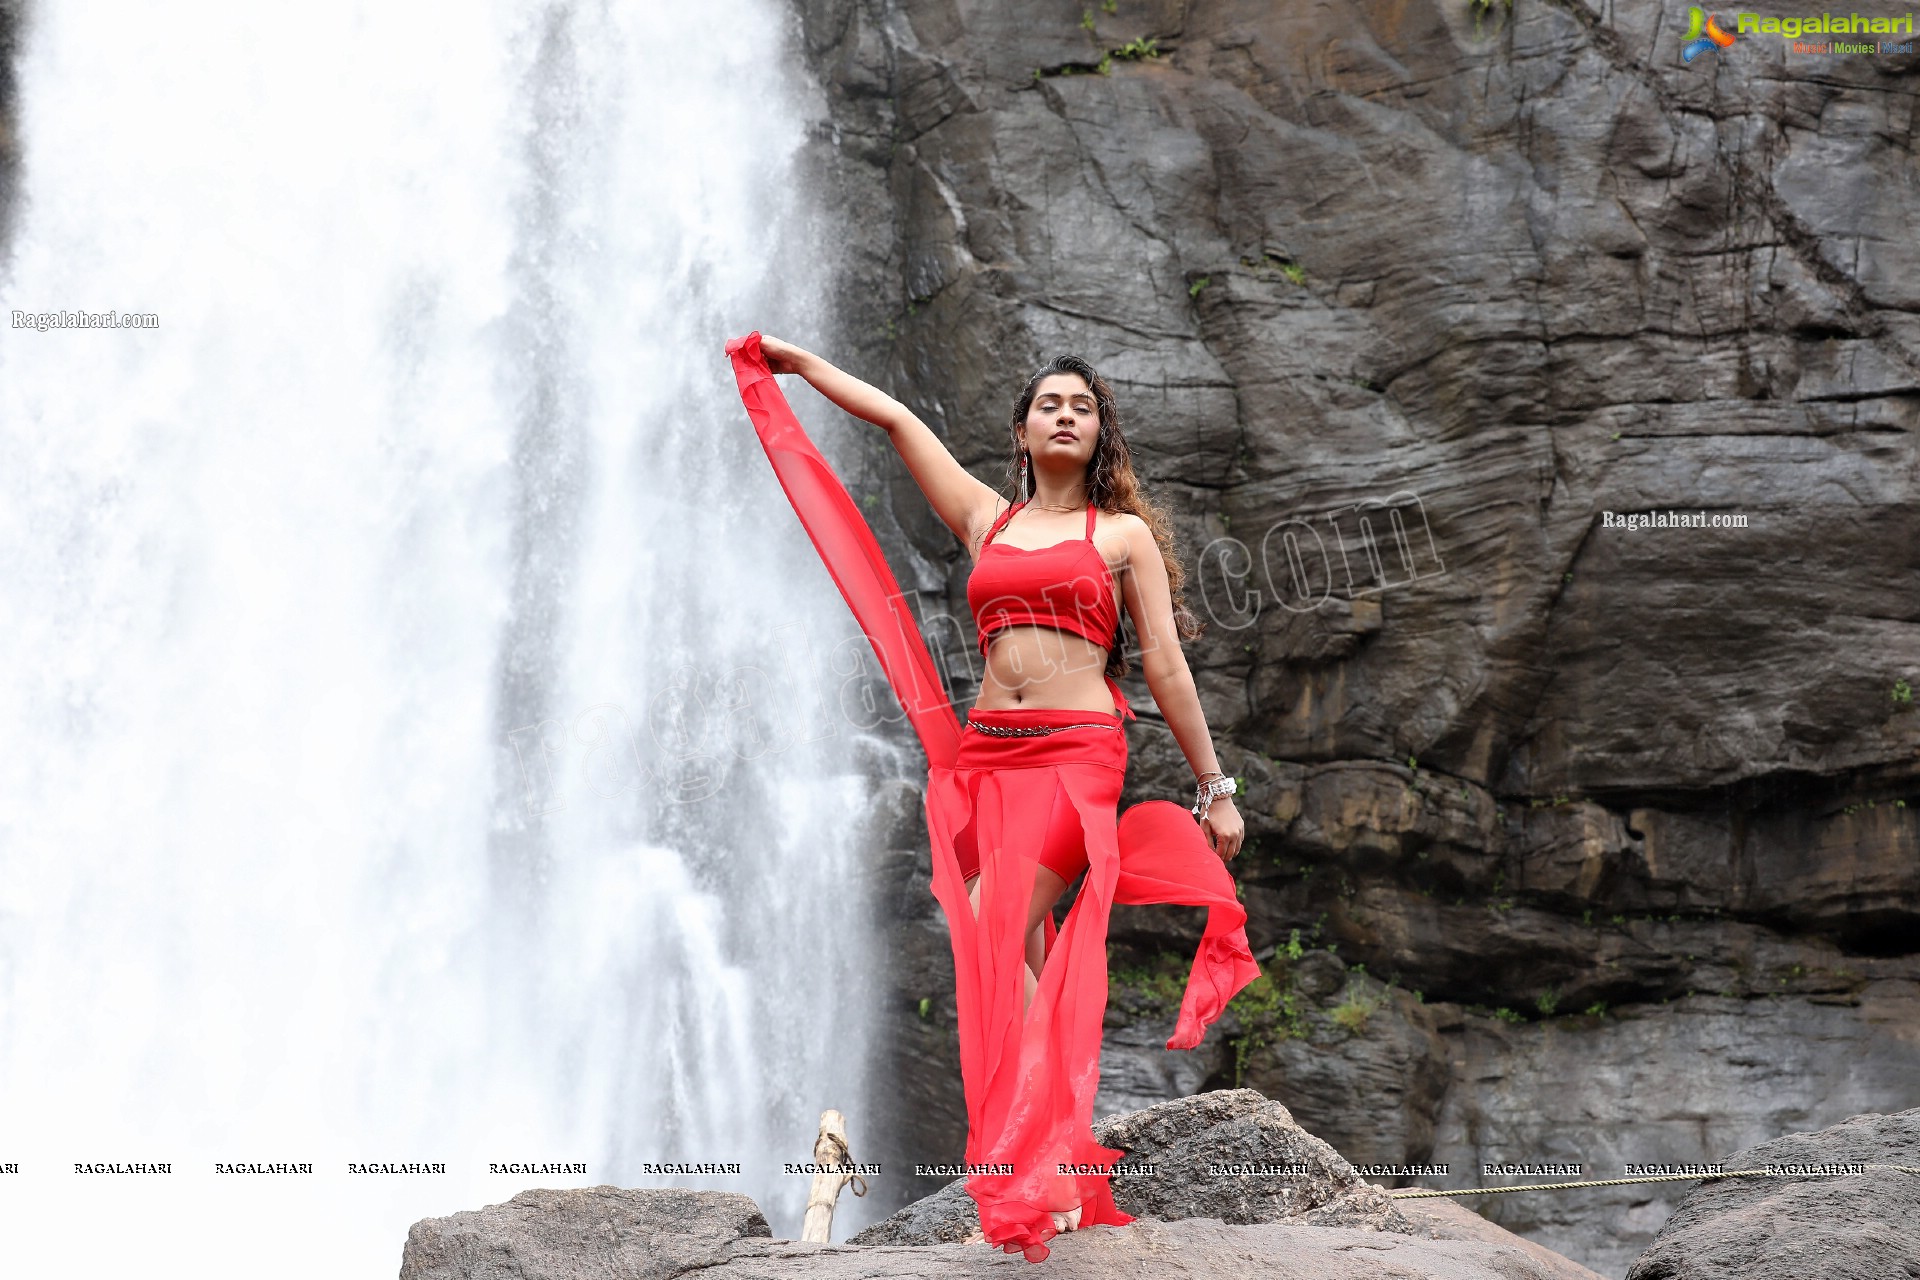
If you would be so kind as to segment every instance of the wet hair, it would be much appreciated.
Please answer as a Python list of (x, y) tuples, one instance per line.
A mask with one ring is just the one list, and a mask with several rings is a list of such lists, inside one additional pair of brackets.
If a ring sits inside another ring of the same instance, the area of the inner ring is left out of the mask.
[[(1010, 454), (1005, 492), (1014, 494), (1010, 501), (1028, 500), (1032, 493), (1020, 492), (1020, 457), (1019, 429), (1024, 426), (1040, 383), (1050, 375), (1069, 374), (1081, 376), (1093, 393), (1100, 425), (1087, 473), (1088, 499), (1104, 512), (1131, 512), (1147, 524), (1157, 542), (1168, 574), (1176, 636), (1181, 643), (1196, 638), (1205, 627), (1186, 605), (1182, 591), (1186, 573), (1173, 549), (1172, 525), (1166, 513), (1146, 497), (1135, 472), (1121, 428), (1116, 400), (1111, 386), (1086, 359), (1071, 354), (1056, 357), (1033, 374), (1015, 400), (1010, 425)], [(1108, 656), (1105, 673), (1119, 678), (1131, 670), (1125, 655), (1128, 617), (1121, 609), (1121, 632)]]

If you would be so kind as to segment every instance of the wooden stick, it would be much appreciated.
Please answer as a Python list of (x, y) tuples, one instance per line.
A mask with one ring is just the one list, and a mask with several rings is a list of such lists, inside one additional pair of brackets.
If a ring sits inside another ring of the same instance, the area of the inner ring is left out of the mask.
[[(829, 1109), (822, 1112), (814, 1152), (814, 1164), (828, 1168), (816, 1170), (813, 1176), (801, 1237), (802, 1241), (830, 1242), (832, 1217), (841, 1188), (847, 1183), (855, 1180), (846, 1134), (844, 1117), (837, 1110)], [(854, 1194), (861, 1195), (866, 1191), (863, 1179)]]

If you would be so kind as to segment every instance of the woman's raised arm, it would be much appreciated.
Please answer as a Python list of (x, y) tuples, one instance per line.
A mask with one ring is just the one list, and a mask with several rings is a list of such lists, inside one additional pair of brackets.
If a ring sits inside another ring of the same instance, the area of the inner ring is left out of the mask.
[(929, 427), (896, 399), (812, 353), (763, 334), (760, 344), (773, 373), (796, 373), (805, 378), (816, 390), (848, 413), (883, 428), (938, 517), (971, 551), (976, 536), (996, 518), (1002, 502), (996, 491), (966, 471)]

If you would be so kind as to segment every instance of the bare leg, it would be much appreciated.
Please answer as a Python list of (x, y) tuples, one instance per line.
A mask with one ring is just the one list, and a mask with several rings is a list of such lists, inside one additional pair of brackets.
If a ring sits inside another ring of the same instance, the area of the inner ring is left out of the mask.
[[(1067, 881), (1046, 866), (1036, 866), (1034, 882), (1029, 904), (1024, 952), (1026, 960), (1023, 1011), (1030, 1005), (1038, 984), (1038, 972), (1044, 962), (1044, 934), (1042, 922), (1067, 887)], [(978, 913), (979, 875), (967, 880), (970, 905), (977, 919)]]

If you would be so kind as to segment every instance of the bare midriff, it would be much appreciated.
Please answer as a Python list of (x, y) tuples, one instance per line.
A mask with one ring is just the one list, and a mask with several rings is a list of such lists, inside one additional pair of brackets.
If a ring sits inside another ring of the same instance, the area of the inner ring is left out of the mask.
[(985, 711), (1016, 708), (1071, 709), (1112, 714), (1118, 712), (1104, 676), (1108, 650), (1075, 633), (1042, 625), (1014, 624), (994, 634), (988, 645), (984, 680), (974, 706)]

